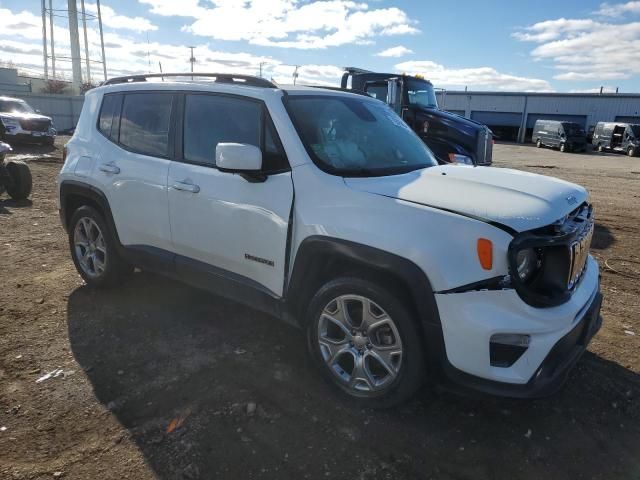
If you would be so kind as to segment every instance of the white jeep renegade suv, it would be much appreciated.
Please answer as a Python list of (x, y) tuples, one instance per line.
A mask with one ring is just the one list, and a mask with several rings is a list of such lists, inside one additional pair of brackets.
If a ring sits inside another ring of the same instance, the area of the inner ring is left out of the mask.
[(348, 396), (370, 406), (389, 406), (409, 398), (427, 377), (487, 392), (515, 397), (533, 397), (551, 393), (560, 386), (601, 324), (598, 264), (588, 253), (595, 222), (585, 189), (557, 179), (512, 170), (437, 164), (431, 152), (397, 115), (379, 100), (340, 91), (305, 87), (280, 87), (260, 78), (209, 74), (197, 81), (165, 74), (161, 82), (152, 74), (113, 79), (87, 93), (76, 132), (66, 147), (66, 160), (59, 177), (60, 212), (77, 270), (90, 286), (114, 285), (135, 266), (174, 277), (298, 324), (306, 331), (309, 351), (326, 378)]

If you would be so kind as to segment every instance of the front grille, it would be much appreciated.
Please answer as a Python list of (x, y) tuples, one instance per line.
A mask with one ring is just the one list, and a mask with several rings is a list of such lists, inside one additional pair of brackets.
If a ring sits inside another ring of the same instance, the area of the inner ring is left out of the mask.
[(44, 132), (48, 131), (51, 122), (47, 119), (21, 119), (19, 120), (22, 130), (32, 131)]

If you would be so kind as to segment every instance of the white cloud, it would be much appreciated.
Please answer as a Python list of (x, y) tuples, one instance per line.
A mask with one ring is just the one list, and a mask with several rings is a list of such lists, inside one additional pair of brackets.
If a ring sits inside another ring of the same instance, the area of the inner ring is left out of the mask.
[(385, 57), (393, 57), (398, 58), (413, 53), (413, 51), (403, 46), (397, 46), (389, 48), (377, 53), (376, 56)]
[(485, 90), (516, 91), (552, 91), (551, 85), (546, 80), (512, 75), (499, 72), (493, 68), (489, 67), (466, 68), (452, 69), (431, 61), (407, 61), (395, 65), (395, 69), (400, 72), (405, 72), (412, 75), (419, 74), (430, 80), (437, 86), (453, 88), (462, 88), (467, 87)]
[(616, 4), (602, 3), (597, 11), (594, 12), (595, 15), (600, 15), (610, 17), (620, 17), (626, 14), (640, 14), (640, 1), (629, 1), (629, 2), (620, 4)]
[(537, 23), (515, 33), (514, 38), (538, 44), (530, 53), (535, 61), (551, 61), (556, 69), (562, 72), (553, 77), (558, 80), (568, 80), (572, 81), (589, 80), (601, 81), (605, 80), (626, 79), (640, 73), (640, 22), (618, 23), (599, 22), (589, 19), (560, 19)]
[[(105, 4), (101, 4), (101, 13), (103, 24), (104, 26), (115, 29), (125, 29), (138, 32), (153, 31), (158, 29), (158, 27), (152, 24), (148, 19), (140, 17), (130, 17), (123, 15), (117, 14), (112, 8)], [(97, 14), (97, 9), (96, 4), (85, 3), (85, 7), (88, 12), (95, 14)]]
[(238, 41), (242, 40), (256, 45), (303, 49), (320, 49), (353, 43), (360, 44), (371, 44), (377, 35), (400, 35), (417, 33), (416, 22), (410, 19), (404, 11), (398, 8), (370, 8), (367, 4), (349, 0), (313, 0), (304, 2), (296, 0), (211, 0), (211, 6), (203, 6), (196, 0), (138, 0), (151, 6), (151, 12), (159, 15), (193, 17), (193, 22), (182, 27), (183, 31), (217, 40)]
[[(108, 71), (109, 76), (160, 70), (157, 62), (162, 62), (164, 72), (172, 71), (183, 72), (188, 70), (189, 50), (183, 46), (154, 42), (148, 43), (142, 40), (133, 40), (128, 36), (123, 36), (116, 32), (105, 32), (104, 37)], [(29, 12), (14, 12), (8, 9), (0, 8), (0, 16), (5, 24), (0, 32), (0, 61), (11, 62), (35, 74), (43, 72), (42, 59), (41, 18)], [(283, 63), (275, 58), (245, 53), (232, 53), (211, 49), (206, 43), (195, 47), (195, 55), (198, 60), (195, 70), (204, 71), (229, 72), (249, 74), (258, 74), (260, 62), (265, 62), (264, 69), (268, 77), (270, 70)], [(55, 24), (56, 46), (56, 74), (70, 78), (71, 63), (62, 57), (70, 57), (69, 32), (66, 27)], [(101, 59), (99, 34), (96, 28), (88, 28), (88, 34), (90, 57), (95, 60)], [(94, 81), (102, 81), (102, 67), (96, 64), (92, 66), (92, 77)], [(81, 38), (81, 51), (84, 56), (84, 46)]]

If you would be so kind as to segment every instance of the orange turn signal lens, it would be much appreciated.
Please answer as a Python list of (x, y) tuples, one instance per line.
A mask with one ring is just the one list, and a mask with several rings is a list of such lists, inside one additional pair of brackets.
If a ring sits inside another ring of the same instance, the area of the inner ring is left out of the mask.
[(492, 270), (493, 250), (492, 242), (490, 240), (483, 238), (479, 238), (477, 242), (477, 252), (479, 261), (483, 269), (488, 270)]

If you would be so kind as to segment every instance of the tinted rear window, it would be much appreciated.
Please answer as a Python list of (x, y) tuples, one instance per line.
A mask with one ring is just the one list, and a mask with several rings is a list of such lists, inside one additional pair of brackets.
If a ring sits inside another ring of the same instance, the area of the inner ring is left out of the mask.
[(168, 157), (169, 133), (173, 94), (157, 93), (129, 93), (125, 95), (121, 117), (119, 143), (134, 152), (153, 156)]
[(108, 138), (117, 141), (120, 110), (122, 99), (122, 95), (105, 95), (103, 99), (98, 125), (98, 129)]

